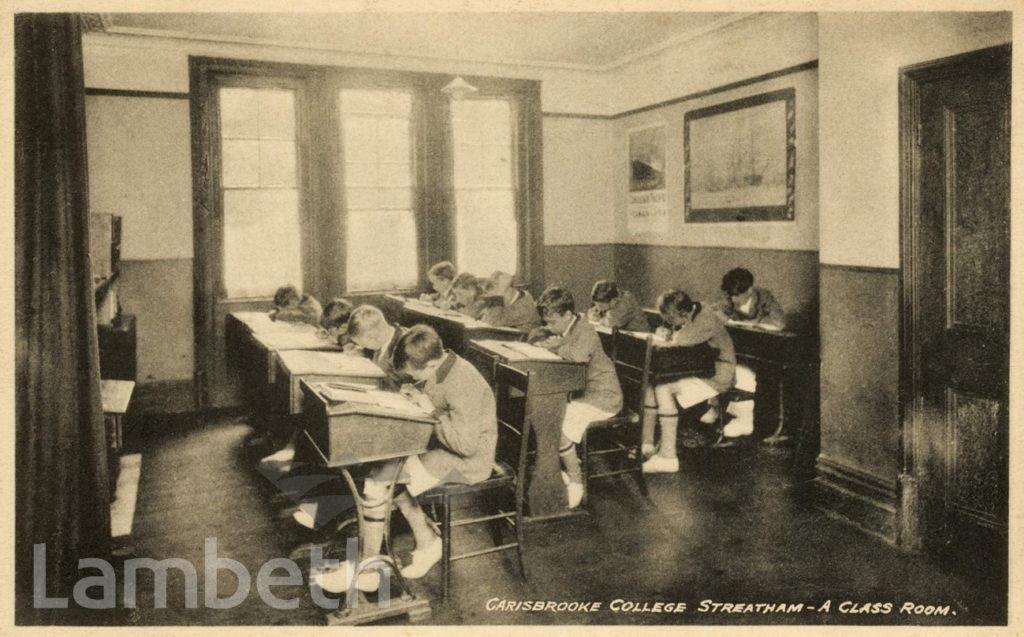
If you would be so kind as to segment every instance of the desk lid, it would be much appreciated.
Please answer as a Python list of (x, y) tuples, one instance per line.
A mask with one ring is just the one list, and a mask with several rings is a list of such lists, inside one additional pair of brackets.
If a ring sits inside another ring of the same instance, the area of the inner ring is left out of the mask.
[(363, 390), (356, 385), (347, 383), (318, 382), (302, 383), (325, 403), (327, 414), (331, 416), (350, 414), (360, 414), (387, 417), (430, 424), (436, 423), (437, 419), (400, 393), (367, 388)]

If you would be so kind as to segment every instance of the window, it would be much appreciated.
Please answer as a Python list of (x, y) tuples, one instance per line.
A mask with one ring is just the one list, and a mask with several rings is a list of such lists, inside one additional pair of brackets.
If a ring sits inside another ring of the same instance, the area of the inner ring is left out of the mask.
[(518, 271), (518, 231), (515, 212), (515, 176), (513, 160), (513, 115), (511, 102), (502, 99), (454, 100), (451, 106), (454, 160), (455, 216), (455, 258), (459, 269), (483, 276), (497, 269), (512, 273)]
[(220, 121), (221, 177), (221, 194), (223, 205), (223, 284), (228, 299), (270, 296), (281, 283), (302, 284), (299, 195), (297, 174), (295, 120), (295, 96), (293, 90), (223, 87), (218, 90)]
[(343, 168), (346, 231), (344, 246), (348, 292), (412, 288), (418, 284), (418, 270), (416, 217), (414, 209), (414, 178), (411, 141), (412, 95), (407, 91), (342, 89), (339, 93), (341, 120), (341, 156), (338, 161)]

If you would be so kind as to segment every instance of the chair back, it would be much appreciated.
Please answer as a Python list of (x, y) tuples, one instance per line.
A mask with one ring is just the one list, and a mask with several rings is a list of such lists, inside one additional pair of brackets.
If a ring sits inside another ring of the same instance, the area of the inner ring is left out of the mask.
[(653, 334), (647, 334), (642, 336), (634, 333), (624, 332), (616, 329), (613, 333), (613, 361), (623, 394), (624, 406), (640, 416), (643, 412), (644, 398), (648, 386), (653, 348)]
[(531, 373), (522, 371), (499, 362), (495, 367), (495, 385), (498, 427), (498, 436), (497, 457), (514, 468), (516, 472), (516, 506), (520, 513), (523, 507), (529, 450), (532, 442), (532, 416), (529, 402)]

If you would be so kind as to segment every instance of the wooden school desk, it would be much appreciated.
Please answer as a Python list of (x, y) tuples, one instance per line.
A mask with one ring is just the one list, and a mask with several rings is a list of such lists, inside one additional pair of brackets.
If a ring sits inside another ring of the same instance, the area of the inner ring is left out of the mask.
[(382, 369), (370, 360), (364, 357), (332, 351), (296, 350), (283, 350), (276, 353), (274, 381), (270, 391), (272, 408), (275, 412), (287, 414), (300, 414), (302, 407), (302, 393), (300, 389), (300, 381), (313, 382), (339, 382), (360, 384), (378, 388), (385, 375)]
[[(364, 526), (366, 504), (351, 473), (352, 469), (370, 463), (406, 458), (426, 451), (436, 420), (396, 392), (355, 392), (355, 398), (367, 402), (344, 401), (347, 392), (332, 389), (329, 383), (300, 380), (299, 384), (304, 422), (303, 443), (322, 466), (342, 472), (354, 499), (357, 525)], [(327, 616), (327, 625), (360, 624), (398, 615), (408, 615), (413, 622), (424, 618), (430, 614), (429, 600), (413, 595), (401, 574), (390, 537), (390, 520), (395, 484), (401, 470), (401, 466), (388, 486), (384, 507), (385, 512), (383, 554), (360, 560), (360, 564), (374, 560), (382, 560), (390, 565), (391, 576), (397, 579), (401, 592), (399, 598), (391, 598), (388, 607), (382, 609), (353, 588), (349, 594), (358, 595), (358, 603), (351, 607), (355, 600), (349, 600)], [(372, 404), (378, 397), (382, 403)]]
[(471, 340), (503, 340), (514, 341), (522, 338), (523, 332), (507, 327), (498, 327), (476, 320), (452, 310), (442, 310), (414, 299), (406, 299), (403, 304), (401, 323), (406, 326), (421, 324), (429, 325), (437, 332), (445, 346), (461, 356), (465, 356)]
[[(708, 377), (713, 376), (717, 351), (706, 344), (687, 346), (672, 345), (655, 340), (652, 351), (649, 383), (652, 385), (667, 382), (689, 376)], [(621, 341), (636, 341), (638, 347), (628, 347), (629, 351), (642, 351), (643, 347), (638, 345), (645, 340), (650, 333), (621, 330), (614, 330), (602, 325), (591, 323), (599, 336), (606, 354), (614, 361), (617, 357), (615, 338)]]
[(573, 514), (578, 511), (568, 509), (566, 489), (561, 477), (561, 466), (558, 450), (568, 394), (586, 388), (586, 363), (568, 361), (539, 347), (523, 343), (491, 340), (473, 340), (465, 357), (476, 367), (490, 384), (494, 385), (494, 371), (497, 363), (503, 363), (524, 372), (531, 372), (531, 404), (527, 406), (527, 412), (532, 414), (537, 454), (526, 496), (526, 503), (529, 511), (528, 520), (536, 520)]
[(302, 334), (314, 337), (318, 328), (307, 323), (303, 323), (271, 320), (266, 312), (230, 312), (225, 318), (225, 338), (226, 356), (229, 364), (239, 372), (243, 385), (244, 395), (250, 400), (257, 400), (271, 377), (272, 362), (265, 345), (257, 341), (257, 335), (280, 334)]

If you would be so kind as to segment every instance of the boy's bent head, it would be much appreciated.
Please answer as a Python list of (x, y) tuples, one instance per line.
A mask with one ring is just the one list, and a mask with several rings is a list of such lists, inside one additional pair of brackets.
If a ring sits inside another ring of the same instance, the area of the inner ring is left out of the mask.
[(591, 300), (596, 304), (607, 304), (619, 296), (619, 292), (615, 281), (605, 280), (599, 280), (593, 286), (591, 294)]
[(696, 305), (694, 301), (683, 291), (676, 289), (670, 289), (658, 297), (658, 306), (659, 312), (665, 322), (673, 326), (679, 326), (688, 322), (692, 315)]
[(435, 290), (440, 292), (450, 286), (456, 275), (455, 266), (449, 261), (444, 261), (434, 264), (428, 271), (428, 279)]
[(274, 295), (274, 305), (279, 308), (295, 306), (301, 301), (301, 296), (294, 285), (285, 285), (277, 289)]
[(557, 334), (563, 333), (572, 322), (575, 310), (575, 305), (572, 295), (562, 287), (556, 286), (551, 286), (544, 291), (536, 303), (538, 312), (548, 329)]
[(321, 319), (321, 326), (326, 329), (337, 329), (347, 323), (353, 311), (353, 306), (351, 302), (342, 298), (333, 298), (324, 309)]
[(377, 307), (364, 304), (353, 310), (348, 320), (347, 336), (358, 346), (375, 351), (381, 349), (386, 343), (390, 326), (388, 324), (383, 314)]
[(441, 363), (444, 357), (444, 349), (441, 339), (433, 329), (425, 325), (416, 325), (407, 331), (397, 343), (393, 358), (395, 369), (411, 376), (416, 380), (427, 380)]
[(723, 277), (721, 285), (721, 290), (731, 297), (740, 295), (748, 291), (753, 285), (754, 278), (751, 272), (743, 268), (735, 268), (726, 273)]
[(456, 277), (452, 284), (452, 290), (460, 304), (468, 305), (478, 298), (482, 294), (483, 290), (480, 280), (472, 274), (463, 272)]

